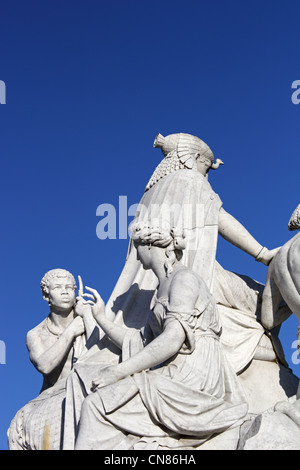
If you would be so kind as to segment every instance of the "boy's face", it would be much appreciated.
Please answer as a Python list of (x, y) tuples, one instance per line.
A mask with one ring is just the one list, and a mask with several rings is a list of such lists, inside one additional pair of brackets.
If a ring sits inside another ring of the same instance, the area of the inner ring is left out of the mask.
[(69, 310), (73, 307), (75, 300), (75, 291), (71, 277), (66, 276), (64, 277), (56, 277), (50, 280), (48, 287), (49, 293), (48, 292), (49, 300), (49, 305), (57, 308), (61, 310)]

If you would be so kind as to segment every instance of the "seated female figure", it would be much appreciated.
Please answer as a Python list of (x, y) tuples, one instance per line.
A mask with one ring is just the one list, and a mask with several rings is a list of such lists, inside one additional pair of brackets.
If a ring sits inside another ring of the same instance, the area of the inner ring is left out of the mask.
[(137, 255), (145, 269), (152, 269), (158, 279), (159, 284), (148, 321), (144, 329), (139, 331), (121, 327), (108, 320), (104, 313), (104, 303), (96, 290), (87, 288), (92, 294), (83, 294), (89, 297), (93, 313), (100, 326), (110, 338), (122, 351), (122, 362), (101, 370), (100, 376), (93, 381), (93, 392), (84, 400), (75, 449), (129, 449), (139, 438), (148, 438), (158, 443), (171, 438), (177, 442), (183, 438), (196, 441), (198, 445), (212, 436), (240, 423), (247, 413), (247, 405), (235, 375), (226, 361), (219, 338), (221, 333), (221, 326), (215, 301), (203, 280), (195, 273), (180, 262), (185, 241), (183, 236), (174, 230), (137, 225), (132, 227), (132, 237), (137, 249)]

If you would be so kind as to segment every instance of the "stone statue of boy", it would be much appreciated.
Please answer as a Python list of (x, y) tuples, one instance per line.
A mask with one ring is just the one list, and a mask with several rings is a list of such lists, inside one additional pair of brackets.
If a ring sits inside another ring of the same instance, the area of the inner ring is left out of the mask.
[(31, 362), (43, 376), (43, 384), (40, 394), (18, 411), (11, 423), (8, 433), (9, 449), (40, 450), (44, 448), (45, 434), (47, 430), (49, 448), (56, 450), (61, 449), (63, 409), (66, 390), (66, 380), (74, 365), (96, 325), (90, 307), (82, 306), (83, 300), (81, 296), (83, 292), (82, 280), (79, 275), (79, 286), (77, 300), (75, 297), (76, 283), (72, 274), (64, 269), (54, 269), (47, 272), (42, 279), (41, 286), (43, 297), (49, 304), (50, 313), (43, 321), (27, 333), (26, 342)]
[[(72, 274), (66, 270), (60, 269), (54, 269), (47, 272), (44, 276), (41, 282), (41, 286), (43, 297), (49, 304), (50, 312), (48, 316), (38, 325), (27, 333), (26, 342), (31, 361), (37, 369), (44, 376), (43, 390), (53, 385), (60, 379), (64, 378), (70, 371), (79, 354), (83, 348), (86, 338), (81, 337), (85, 334), (88, 338), (95, 323), (89, 310), (81, 307), (81, 301), (75, 302), (75, 295), (76, 283)], [(82, 291), (82, 282), (79, 276), (79, 291)]]

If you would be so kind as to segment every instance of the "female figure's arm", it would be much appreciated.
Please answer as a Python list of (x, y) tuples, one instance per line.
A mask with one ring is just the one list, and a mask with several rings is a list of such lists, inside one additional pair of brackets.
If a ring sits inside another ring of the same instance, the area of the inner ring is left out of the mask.
[(252, 256), (258, 261), (260, 261), (266, 265), (268, 265), (272, 259), (279, 249), (269, 250), (264, 247), (254, 239), (254, 238), (246, 229), (242, 224), (222, 208), (221, 209), (219, 215), (219, 233), (223, 238)]
[(129, 330), (116, 324), (108, 319), (105, 314), (105, 305), (101, 297), (98, 292), (94, 289), (87, 287), (85, 288), (92, 293), (90, 294), (81, 294), (86, 297), (93, 299), (84, 303), (87, 304), (91, 304), (92, 312), (95, 319), (98, 324), (111, 340), (118, 348), (122, 350), (123, 340), (128, 331)]
[[(105, 368), (101, 372), (101, 376), (93, 381), (93, 385), (94, 389), (111, 384), (128, 376), (156, 366), (165, 362), (179, 352), (186, 338), (186, 334), (180, 322), (175, 319), (166, 320), (162, 333), (152, 341), (142, 350), (127, 360), (116, 365)], [(191, 271), (184, 271), (177, 275), (170, 286), (169, 299), (169, 309), (178, 312), (188, 313), (194, 310), (196, 300), (199, 294), (197, 287), (197, 280)]]

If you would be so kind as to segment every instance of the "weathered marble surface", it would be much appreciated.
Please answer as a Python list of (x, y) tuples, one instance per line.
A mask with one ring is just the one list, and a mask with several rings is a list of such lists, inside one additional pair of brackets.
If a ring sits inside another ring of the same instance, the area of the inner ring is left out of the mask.
[[(162, 149), (164, 158), (155, 170), (147, 185), (135, 218), (126, 263), (106, 307), (96, 289), (79, 287), (78, 297), (70, 293), (68, 314), (62, 307), (66, 302), (66, 293), (45, 292), (51, 310), (49, 319), (29, 334), (29, 351), (34, 364), (45, 377), (45, 385), (41, 394), (16, 414), (9, 431), (10, 448), (43, 448), (47, 435), (47, 445), (54, 449), (95, 448), (118, 449), (166, 448), (227, 449), (248, 449), (271, 445), (271, 441), (258, 439), (261, 433), (280, 425), (287, 430), (281, 446), (287, 446), (289, 432), (298, 426), (297, 396), (298, 380), (288, 368), (278, 336), (280, 325), (292, 312), (297, 314), (300, 303), (297, 295), (290, 299), (291, 288), (279, 291), (278, 273), (285, 262), (297, 275), (299, 263), (297, 236), (280, 249), (269, 250), (259, 243), (233, 216), (226, 212), (220, 199), (208, 182), (209, 171), (223, 164), (203, 141), (191, 135), (180, 133), (165, 137), (158, 135), (153, 146)], [(244, 276), (240, 276), (223, 269), (216, 261), (218, 234), (268, 267), (266, 286)], [(45, 323), (51, 342), (42, 340)], [(294, 229), (298, 227), (295, 221), (289, 225)], [(298, 281), (292, 276), (294, 290)], [(296, 445), (296, 438), (290, 445)]]

